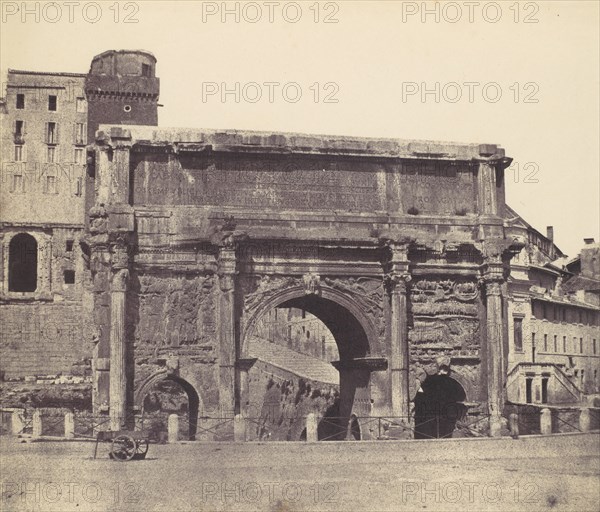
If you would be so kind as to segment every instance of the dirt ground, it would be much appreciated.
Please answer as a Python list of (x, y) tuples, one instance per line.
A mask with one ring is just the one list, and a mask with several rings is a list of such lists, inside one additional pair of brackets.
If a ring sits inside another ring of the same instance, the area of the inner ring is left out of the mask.
[(1, 511), (108, 511), (112, 512), (195, 511), (380, 511), (540, 511), (597, 511), (600, 500), (600, 436), (596, 434), (536, 437), (461, 440), (292, 443), (183, 443), (172, 445), (152, 445), (145, 461), (115, 462), (108, 458), (108, 445), (100, 445), (97, 460), (92, 458), (94, 444), (89, 442), (35, 442), (3, 436), (0, 440)]

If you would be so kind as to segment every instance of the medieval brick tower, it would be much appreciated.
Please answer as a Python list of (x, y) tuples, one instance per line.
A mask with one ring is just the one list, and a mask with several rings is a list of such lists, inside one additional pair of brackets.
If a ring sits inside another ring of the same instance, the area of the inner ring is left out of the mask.
[(158, 115), (159, 79), (155, 77), (156, 59), (150, 52), (137, 50), (110, 50), (93, 57), (90, 70), (85, 82), (85, 91), (88, 103), (88, 140), (93, 141), (97, 129), (100, 124), (150, 125), (154, 126), (158, 125)]

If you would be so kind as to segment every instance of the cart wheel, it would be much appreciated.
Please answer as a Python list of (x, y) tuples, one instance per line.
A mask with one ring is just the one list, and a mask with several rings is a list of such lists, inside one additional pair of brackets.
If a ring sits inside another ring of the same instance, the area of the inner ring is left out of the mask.
[(133, 438), (125, 435), (121, 435), (113, 439), (112, 445), (112, 449), (110, 455), (114, 460), (123, 461), (131, 460), (134, 456), (136, 452), (136, 443)]
[(147, 453), (149, 448), (149, 445), (148, 440), (144, 439), (140, 439), (139, 441), (138, 439), (134, 458), (135, 460), (144, 459), (145, 459)]

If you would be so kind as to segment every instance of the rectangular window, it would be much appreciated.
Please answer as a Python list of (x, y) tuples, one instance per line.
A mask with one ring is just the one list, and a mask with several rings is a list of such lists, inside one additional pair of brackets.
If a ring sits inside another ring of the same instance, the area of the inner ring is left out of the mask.
[(74, 284), (75, 282), (75, 274), (74, 270), (65, 270), (64, 273), (64, 283), (67, 284)]
[(545, 303), (543, 303), (542, 306), (542, 315), (543, 319), (547, 319), (547, 307)]
[(17, 94), (16, 97), (16, 109), (24, 109), (25, 107), (25, 95), (23, 94)]
[(542, 378), (541, 398), (541, 402), (545, 404), (546, 403), (548, 402), (548, 378)]
[(56, 111), (57, 109), (57, 96), (55, 95), (49, 95), (48, 98), (48, 110), (51, 111)]
[(142, 76), (146, 77), (150, 77), (151, 68), (150, 65), (146, 64), (142, 64)]
[(579, 338), (579, 351), (582, 355), (583, 351), (583, 338)]
[(56, 177), (54, 176), (48, 176), (46, 177), (45, 188), (45, 193), (50, 194), (55, 194), (57, 193), (56, 184)]
[(85, 124), (83, 123), (76, 123), (75, 126), (75, 144), (85, 144), (86, 135), (85, 130)]
[(554, 352), (557, 353), (558, 351), (558, 336), (556, 335), (554, 335)]
[(15, 145), (14, 148), (14, 160), (15, 162), (19, 162), (23, 161), (23, 146), (21, 145)]
[(76, 148), (74, 151), (74, 160), (75, 164), (80, 165), (84, 164), (84, 152), (83, 148)]
[(592, 341), (592, 346), (593, 354), (596, 355), (597, 353), (597, 341), (598, 340), (594, 339)]
[(58, 141), (58, 128), (57, 123), (53, 122), (49, 122), (48, 124), (47, 122), (46, 142), (49, 144), (56, 144)]
[(86, 111), (86, 107), (85, 98), (81, 97), (77, 97), (79, 98), (76, 98), (76, 111), (80, 113), (84, 113)]
[(24, 184), (23, 175), (21, 174), (15, 174), (12, 176), (11, 191), (12, 192), (19, 193), (23, 193), (24, 191)]
[(66, 243), (66, 252), (72, 252), (73, 250), (73, 240), (67, 240)]
[(24, 132), (24, 121), (20, 120), (16, 120), (15, 123), (15, 136), (23, 136)]
[(514, 326), (514, 338), (515, 350), (520, 352), (523, 350), (522, 335), (522, 318), (513, 318)]
[(531, 378), (526, 378), (526, 403), (532, 403), (532, 391), (533, 379)]
[(56, 148), (52, 146), (51, 146), (47, 148), (47, 163), (55, 163), (56, 161)]
[(546, 352), (548, 351), (547, 334), (544, 334), (544, 352)]
[(563, 352), (566, 353), (567, 351), (567, 337), (565, 336), (563, 336)]

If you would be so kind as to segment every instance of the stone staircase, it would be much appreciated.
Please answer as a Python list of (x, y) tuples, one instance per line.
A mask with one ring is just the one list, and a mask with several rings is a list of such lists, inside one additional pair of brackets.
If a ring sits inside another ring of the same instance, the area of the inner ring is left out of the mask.
[(511, 399), (511, 396), (515, 396), (521, 381), (529, 375), (539, 375), (542, 373), (549, 375), (553, 378), (566, 395), (570, 397), (569, 402), (576, 403), (581, 402), (584, 397), (584, 392), (575, 385), (558, 365), (551, 363), (536, 363), (522, 362), (515, 365), (508, 373), (506, 383), (506, 387), (508, 392), (509, 400), (515, 402), (523, 402), (523, 399), (519, 400)]
[(255, 357), (274, 366), (278, 367), (304, 378), (328, 384), (339, 385), (339, 373), (331, 364), (325, 361), (299, 353), (284, 346), (272, 343), (265, 339), (254, 336), (250, 339), (249, 353), (250, 357)]

